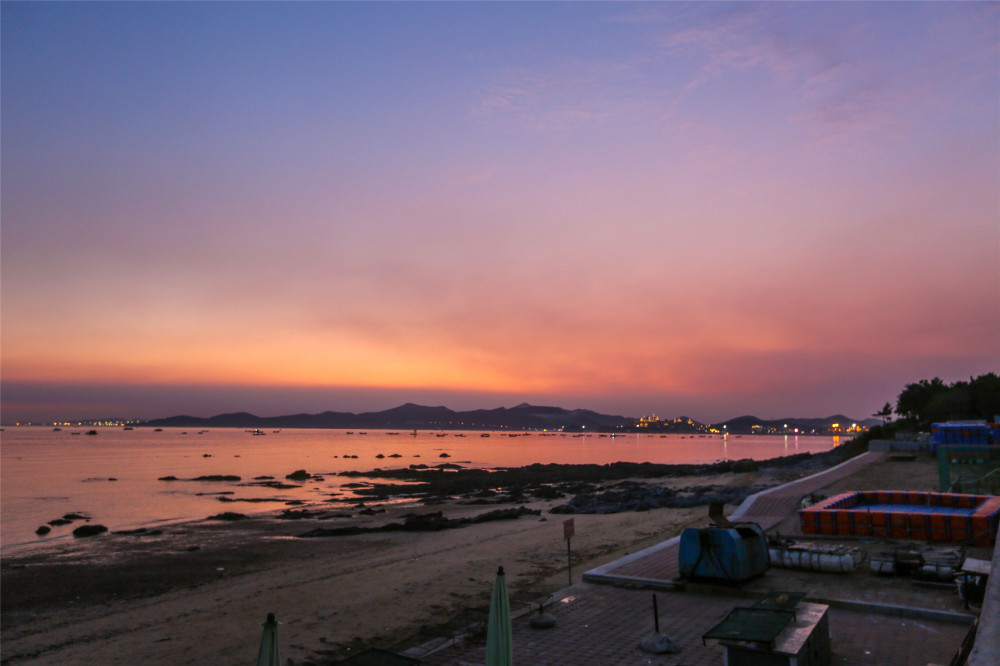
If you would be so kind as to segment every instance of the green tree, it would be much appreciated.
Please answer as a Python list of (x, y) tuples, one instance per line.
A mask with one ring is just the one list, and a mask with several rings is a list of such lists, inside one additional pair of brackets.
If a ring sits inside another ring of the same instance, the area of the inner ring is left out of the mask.
[(924, 417), (926, 421), (932, 423), (953, 420), (961, 420), (974, 418), (975, 409), (971, 391), (967, 382), (956, 382), (945, 391), (934, 394), (926, 406)]
[(945, 392), (949, 389), (940, 378), (936, 377), (929, 381), (925, 379), (915, 383), (907, 385), (898, 397), (895, 411), (904, 419), (918, 423), (930, 423), (928, 408), (935, 396)]
[(958, 381), (948, 386), (939, 378), (924, 380), (906, 386), (897, 399), (896, 412), (902, 419), (912, 425), (929, 425), (934, 422), (972, 419), (993, 421), (1000, 413), (1000, 377), (995, 373), (988, 373), (965, 381)]
[(972, 395), (974, 418), (984, 419), (994, 421), (1000, 414), (1000, 377), (995, 373), (988, 373), (970, 380), (969, 385)]

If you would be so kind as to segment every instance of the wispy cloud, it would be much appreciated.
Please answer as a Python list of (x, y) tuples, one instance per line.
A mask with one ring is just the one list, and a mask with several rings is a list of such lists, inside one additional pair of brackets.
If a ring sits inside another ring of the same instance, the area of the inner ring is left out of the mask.
[(519, 68), (511, 67), (495, 72), (493, 78), (480, 90), (472, 111), (473, 116), (489, 124), (510, 125), (525, 129), (565, 132), (576, 128), (626, 118), (644, 105), (644, 99), (635, 95), (635, 69), (626, 62), (603, 62), (569, 59), (545, 65)]
[(669, 26), (660, 41), (664, 52), (669, 57), (695, 59), (698, 64), (686, 87), (690, 94), (699, 95), (699, 89), (755, 73), (763, 78), (760, 83), (775, 88), (774, 95), (790, 100), (793, 110), (787, 119), (805, 123), (822, 138), (850, 131), (863, 132), (893, 124), (893, 106), (900, 93), (879, 62), (873, 59), (875, 31), (863, 18), (840, 19), (838, 29), (820, 29), (828, 16), (820, 11), (801, 16), (795, 10), (777, 12), (767, 4), (685, 14), (683, 24)]

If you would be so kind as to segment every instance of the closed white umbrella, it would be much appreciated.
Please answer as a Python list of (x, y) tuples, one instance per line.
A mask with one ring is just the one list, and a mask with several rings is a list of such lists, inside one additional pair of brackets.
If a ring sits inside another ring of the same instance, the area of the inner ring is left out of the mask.
[(486, 655), (486, 666), (511, 666), (513, 649), (510, 610), (504, 571), (502, 565), (498, 570), (493, 591), (490, 607), (487, 632)]
[(273, 613), (269, 613), (266, 620), (263, 624), (263, 631), (256, 664), (259, 666), (279, 666), (280, 661), (279, 657), (277, 641), (277, 630), (278, 624)]

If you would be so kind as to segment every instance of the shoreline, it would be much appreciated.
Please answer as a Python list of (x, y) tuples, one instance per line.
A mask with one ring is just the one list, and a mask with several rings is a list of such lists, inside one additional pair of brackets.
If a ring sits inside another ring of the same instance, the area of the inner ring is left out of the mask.
[[(164, 528), (161, 533), (106, 534), (34, 553), (2, 558), (3, 663), (83, 663), (111, 650), (141, 660), (176, 663), (243, 663), (251, 658), (261, 619), (270, 611), (283, 623), (283, 651), (297, 663), (318, 663), (348, 656), (361, 645), (384, 645), (403, 639), (425, 625), (440, 625), (487, 601), (497, 564), (505, 565), (513, 599), (541, 598), (567, 584), (566, 544), (562, 536), (562, 517), (550, 510), (567, 499), (528, 498), (523, 503), (488, 506), (443, 502), (432, 507), (386, 504), (383, 512), (340, 518), (309, 516), (283, 521), (273, 512), (233, 522), (191, 521)], [(678, 534), (684, 527), (706, 523), (706, 505), (600, 514), (575, 514), (576, 534), (573, 540), (573, 572), (580, 572)], [(632, 483), (678, 489), (695, 484), (723, 487), (778, 484), (837, 463), (823, 453), (791, 464), (759, 465), (755, 469), (704, 475), (630, 479)], [(405, 520), (406, 514), (440, 513), (449, 520), (469, 519), (495, 508), (515, 508), (522, 505), (538, 514), (429, 532), (399, 530), (310, 539), (298, 538), (311, 529), (353, 525), (369, 529)], [(185, 640), (179, 637), (192, 620), (218, 630), (218, 637)]]
[[(849, 457), (840, 448), (820, 453), (800, 453), (760, 460), (748, 459), (729, 459), (703, 463), (680, 463), (618, 462), (602, 464), (536, 463), (519, 467), (478, 468), (465, 466), (467, 461), (444, 462), (433, 465), (414, 464), (404, 467), (343, 471), (330, 476), (365, 480), (361, 482), (348, 481), (339, 487), (349, 493), (321, 501), (280, 498), (230, 498), (231, 492), (219, 492), (220, 510), (206, 517), (169, 518), (138, 522), (109, 530), (110, 535), (119, 536), (200, 523), (220, 514), (235, 514), (241, 519), (282, 518), (282, 514), (315, 512), (317, 518), (332, 517), (352, 509), (396, 505), (416, 508), (451, 503), (488, 506), (522, 503), (531, 499), (562, 499), (597, 490), (601, 484), (632, 479), (650, 480), (667, 478), (673, 479), (741, 473), (801, 466), (823, 469)], [(68, 548), (83, 541), (67, 533), (35, 540), (2, 545), (0, 558), (9, 559)], [(275, 489), (300, 488), (314, 480), (323, 481), (323, 477), (299, 469), (295, 486), (277, 485)], [(71, 527), (91, 524), (90, 516), (80, 515)], [(692, 505), (684, 500), (658, 506), (676, 508)], [(266, 504), (282, 504), (280, 508), (241, 510), (245, 507), (260, 507)], [(259, 482), (240, 482), (236, 485), (284, 484), (277, 481)], [(166, 477), (159, 480), (183, 483), (186, 479)], [(587, 513), (578, 509), (560, 511), (564, 513)], [(741, 499), (728, 496), (715, 499), (725, 500)], [(694, 505), (707, 503), (696, 499)]]
[[(351, 478), (347, 475), (380, 474), (388, 468), (407, 469), (410, 463), (443, 464), (461, 462), (463, 467), (499, 470), (501, 475), (540, 462), (569, 470), (580, 464), (607, 465), (616, 462), (649, 460), (697, 465), (743, 458), (772, 458), (797, 453), (800, 445), (765, 436), (757, 443), (725, 449), (721, 440), (690, 448), (683, 439), (630, 438), (611, 447), (560, 437), (496, 441), (485, 448), (477, 438), (440, 440), (436, 437), (370, 438), (362, 445), (342, 436), (326, 437), (325, 431), (288, 432), (269, 438), (245, 436), (217, 430), (198, 438), (165, 432), (162, 437), (115, 431), (99, 440), (100, 446), (75, 447), (66, 433), (39, 432), (36, 437), (4, 439), (4, 511), (0, 554), (5, 555), (65, 536), (86, 520), (69, 524), (63, 519), (76, 513), (116, 531), (189, 520), (200, 520), (223, 509), (218, 504), (232, 498), (241, 503), (225, 507), (248, 514), (265, 513), (302, 501), (312, 504), (340, 496), (350, 502), (356, 499), (347, 482), (365, 482), (365, 486), (418, 482), (392, 479)], [(801, 450), (824, 454), (837, 443), (821, 437), (818, 443), (803, 443)], [(369, 491), (362, 501), (385, 501)], [(307, 470), (305, 479), (292, 479), (290, 473)], [(378, 492), (387, 497), (399, 493), (398, 487)]]

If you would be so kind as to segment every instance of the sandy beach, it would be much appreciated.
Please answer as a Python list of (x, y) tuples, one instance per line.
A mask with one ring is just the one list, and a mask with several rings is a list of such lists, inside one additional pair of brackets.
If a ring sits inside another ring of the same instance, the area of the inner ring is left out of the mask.
[[(3, 617), (2, 662), (6, 664), (161, 663), (244, 664), (254, 659), (262, 620), (272, 611), (281, 623), (279, 638), (283, 660), (296, 664), (325, 664), (371, 646), (386, 647), (415, 635), (421, 627), (440, 625), (461, 617), (466, 609), (487, 605), (497, 565), (504, 565), (513, 599), (538, 600), (568, 584), (567, 551), (562, 522), (570, 516), (548, 513), (564, 498), (523, 503), (540, 514), (431, 532), (374, 532), (327, 538), (298, 538), (311, 529), (347, 525), (378, 527), (410, 515), (440, 511), (448, 519), (470, 517), (498, 508), (451, 503), (429, 507), (390, 505), (375, 515), (352, 514), (351, 518), (283, 520), (267, 517), (232, 522), (202, 521), (165, 528), (162, 534), (115, 534), (77, 541), (54, 550), (3, 559), (2, 599)], [(687, 527), (707, 524), (706, 506), (604, 514), (576, 514), (572, 550), (574, 583), (583, 571), (669, 538)], [(702, 477), (642, 479), (640, 483), (670, 487), (776, 484), (813, 473), (830, 462), (819, 457), (798, 465)], [(933, 489), (936, 478), (932, 460), (901, 463), (885, 461), (829, 490), (892, 486), (901, 489)], [(794, 520), (781, 530), (795, 532)]]

